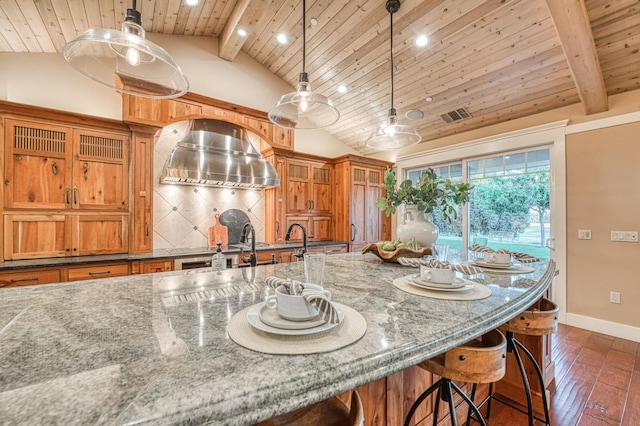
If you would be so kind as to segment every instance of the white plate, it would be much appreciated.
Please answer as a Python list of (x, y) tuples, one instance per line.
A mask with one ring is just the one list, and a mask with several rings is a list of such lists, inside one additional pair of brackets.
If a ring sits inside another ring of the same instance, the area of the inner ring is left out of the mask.
[(450, 289), (460, 288), (465, 286), (465, 282), (460, 278), (456, 277), (452, 284), (436, 283), (430, 282), (420, 278), (418, 274), (413, 274), (407, 277), (408, 280), (413, 281), (414, 284), (425, 287), (439, 288)]
[(408, 283), (414, 286), (428, 290), (446, 292), (462, 292), (472, 290), (474, 287), (474, 282), (460, 278), (456, 278), (456, 282), (459, 280), (463, 282), (462, 286), (452, 288), (451, 285), (436, 284), (432, 283), (428, 284), (420, 284), (416, 282), (409, 276), (405, 278)]
[(261, 321), (260, 316), (260, 312), (265, 303), (263, 302), (251, 306), (251, 307), (247, 312), (247, 319), (251, 326), (259, 330), (270, 334), (295, 336), (310, 335), (327, 331), (332, 329), (341, 323), (344, 319), (344, 314), (340, 308), (339, 310), (340, 304), (333, 302), (338, 312), (339, 321), (337, 324), (325, 323), (315, 327), (304, 329), (282, 329), (268, 325)]
[(259, 318), (264, 324), (281, 329), (286, 329), (290, 330), (299, 329), (307, 329), (319, 326), (325, 323), (325, 320), (318, 316), (315, 317), (311, 320), (303, 321), (294, 321), (288, 320), (280, 316), (275, 308), (268, 308), (265, 303), (259, 311)]
[(473, 262), (474, 263), (479, 266), (483, 267), (499, 269), (505, 269), (510, 268), (515, 265), (512, 263), (507, 264), (492, 262), (487, 262), (483, 260), (479, 259), (474, 259)]

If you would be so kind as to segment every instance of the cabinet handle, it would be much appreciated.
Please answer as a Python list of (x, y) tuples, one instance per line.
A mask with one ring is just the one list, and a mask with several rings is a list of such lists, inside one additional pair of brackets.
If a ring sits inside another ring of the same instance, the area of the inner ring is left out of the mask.
[(90, 277), (91, 276), (96, 275), (106, 275), (111, 273), (111, 271), (109, 270), (105, 271), (97, 272), (89, 272)]
[(51, 166), (52, 171), (53, 175), (57, 175), (58, 173), (58, 167), (56, 163), (54, 161)]
[(70, 204), (70, 188), (66, 188), (65, 193), (65, 204)]
[(383, 233), (387, 234), (386, 233), (387, 229), (386, 224), (387, 223), (383, 223)]
[(73, 204), (76, 205), (77, 205), (77, 189), (78, 188), (74, 187), (73, 192)]
[(11, 279), (10, 282), (13, 283), (26, 282), (33, 281), (37, 281), (38, 279), (38, 277), (28, 277), (30, 278), (16, 279)]
[(149, 222), (145, 222), (145, 231), (147, 238), (149, 235)]
[(88, 178), (88, 174), (89, 170), (88, 169), (89, 167), (87, 162), (84, 162), (83, 165), (83, 177), (86, 181)]
[(308, 206), (309, 210), (312, 210), (312, 206), (313, 202), (312, 200), (308, 200)]
[(353, 241), (355, 240), (355, 236), (357, 232), (357, 229), (354, 224), (351, 224), (351, 229), (352, 233), (351, 241)]
[(276, 221), (275, 231), (276, 235), (279, 235), (280, 229), (280, 225), (279, 221)]
[(311, 209), (314, 210), (315, 208), (315, 202), (314, 200), (310, 200), (311, 202)]

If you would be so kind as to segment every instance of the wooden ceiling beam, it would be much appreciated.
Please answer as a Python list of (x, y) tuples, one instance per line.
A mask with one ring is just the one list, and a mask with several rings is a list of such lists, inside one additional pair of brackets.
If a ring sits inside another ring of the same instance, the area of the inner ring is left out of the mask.
[(587, 11), (583, 0), (545, 0), (557, 32), (575, 84), (586, 114), (588, 115), (608, 110), (608, 99), (602, 71), (598, 57)]
[[(264, 7), (264, 1), (257, 1), (245, 0), (239, 0), (236, 4), (223, 29), (219, 39), (219, 57), (229, 61), (233, 61), (241, 49), (247, 38), (239, 35), (237, 31), (241, 25), (246, 25), (247, 17), (250, 21), (252, 19), (248, 16), (253, 14), (258, 10)], [(250, 28), (245, 28), (245, 30), (250, 31)]]

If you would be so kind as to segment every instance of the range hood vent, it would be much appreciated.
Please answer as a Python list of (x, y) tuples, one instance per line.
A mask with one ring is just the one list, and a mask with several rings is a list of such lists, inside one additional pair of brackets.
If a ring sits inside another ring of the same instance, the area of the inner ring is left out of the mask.
[(247, 130), (232, 123), (211, 119), (196, 119), (174, 124), (174, 128), (183, 130), (174, 132), (179, 138), (168, 159), (160, 179), (161, 183), (180, 184), (187, 185), (244, 188), (267, 188), (281, 185), (274, 167), (251, 144)]

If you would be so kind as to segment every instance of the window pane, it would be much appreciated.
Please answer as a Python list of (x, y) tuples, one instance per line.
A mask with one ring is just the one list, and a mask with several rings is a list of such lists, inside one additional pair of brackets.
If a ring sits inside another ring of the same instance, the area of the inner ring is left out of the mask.
[(517, 173), (524, 173), (526, 170), (526, 158), (525, 153), (520, 153), (516, 154), (505, 155), (505, 166), (506, 172)]
[(485, 176), (500, 175), (504, 174), (503, 163), (503, 156), (496, 157), (490, 158), (485, 160)]
[(451, 166), (450, 167), (450, 173), (452, 181), (459, 182), (463, 181), (462, 180), (462, 174), (463, 168), (462, 164), (456, 164)]
[(484, 176), (484, 160), (474, 160), (468, 162), (468, 170), (469, 176), (471, 179), (475, 178), (479, 178)]
[(550, 170), (549, 153), (548, 148), (543, 150), (533, 151), (527, 153), (527, 163), (529, 172), (535, 171)]

